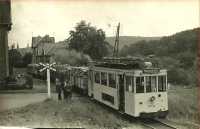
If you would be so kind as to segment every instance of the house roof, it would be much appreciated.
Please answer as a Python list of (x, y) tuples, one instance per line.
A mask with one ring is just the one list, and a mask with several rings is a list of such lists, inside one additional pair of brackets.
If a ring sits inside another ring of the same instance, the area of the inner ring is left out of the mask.
[(55, 43), (47, 52), (46, 50), (46, 55), (50, 55), (55, 53), (54, 52), (58, 49), (67, 49), (68, 47), (66, 43), (67, 42), (62, 41)]
[(36, 46), (40, 43), (45, 43), (43, 42), (48, 43), (55, 43), (55, 38), (53, 37), (49, 37), (49, 35), (45, 35), (44, 37), (39, 36), (37, 37), (32, 37), (32, 47), (38, 47)]

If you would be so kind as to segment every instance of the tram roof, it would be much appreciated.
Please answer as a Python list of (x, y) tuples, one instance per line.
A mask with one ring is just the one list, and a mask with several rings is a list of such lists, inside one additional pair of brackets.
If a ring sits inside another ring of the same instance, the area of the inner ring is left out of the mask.
[(158, 70), (159, 72), (157, 73), (166, 73), (167, 71), (167, 69), (153, 68), (143, 68), (145, 69), (139, 68), (125, 69), (121, 69), (113, 68), (101, 67), (95, 66), (92, 68), (91, 69), (98, 71), (102, 71), (106, 72), (104, 71), (111, 72), (116, 72), (131, 73), (140, 73), (144, 72), (148, 70), (149, 71)]

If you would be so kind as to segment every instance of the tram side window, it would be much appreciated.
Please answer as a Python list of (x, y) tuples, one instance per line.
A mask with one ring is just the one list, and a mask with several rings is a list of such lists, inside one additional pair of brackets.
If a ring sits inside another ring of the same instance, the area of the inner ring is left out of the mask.
[(158, 90), (159, 92), (163, 92), (166, 91), (166, 76), (158, 76)]
[(110, 74), (109, 72), (109, 87), (116, 88), (116, 78), (115, 74)]
[(136, 93), (144, 93), (144, 77), (136, 77)]
[(86, 90), (88, 87), (88, 79), (87, 78), (83, 78), (83, 86)]
[(107, 73), (102, 72), (101, 75), (101, 85), (103, 85), (107, 86)]
[(134, 83), (131, 84), (131, 78), (133, 77), (127, 76), (126, 77), (126, 91), (133, 92), (134, 92), (134, 88), (133, 85)]
[(100, 73), (99, 72), (95, 72), (95, 83), (100, 83)]

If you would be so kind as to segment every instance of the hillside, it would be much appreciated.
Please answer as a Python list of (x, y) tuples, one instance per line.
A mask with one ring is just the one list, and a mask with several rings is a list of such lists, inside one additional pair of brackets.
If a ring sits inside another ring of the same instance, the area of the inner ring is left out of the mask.
[(164, 68), (168, 70), (168, 82), (174, 84), (178, 85), (180, 84), (190, 86), (188, 85), (198, 86), (198, 66), (197, 68), (198, 60), (198, 48), (199, 32), (199, 28), (193, 28), (195, 29), (191, 29), (179, 32), (170, 36), (166, 36), (161, 38), (160, 40), (152, 41), (147, 41), (143, 40), (133, 44), (133, 43), (122, 48), (119, 52), (119, 56), (125, 57), (128, 56), (139, 56), (146, 57), (149, 55), (155, 55), (155, 58), (150, 59), (151, 61), (159, 63), (159, 68)]
[[(143, 40), (149, 41), (152, 40), (159, 40), (163, 37), (147, 37), (133, 36), (120, 36), (119, 39), (119, 48), (121, 48), (125, 45), (129, 46), (129, 45), (137, 42)], [(113, 47), (115, 44), (115, 38), (117, 37), (106, 37), (106, 41), (109, 42)]]
[[(139, 41), (146, 40), (146, 41), (155, 40), (159, 40), (163, 37), (148, 37), (132, 36), (121, 36), (120, 35), (119, 40), (120, 45), (119, 43), (119, 49), (123, 47), (125, 45), (129, 46), (131, 44), (135, 43)], [(26, 52), (31, 52), (32, 54), (32, 49), (30, 48), (21, 48), (19, 49), (22, 56), (25, 55)], [(115, 37), (106, 37), (106, 41), (109, 42), (113, 47), (115, 44)]]

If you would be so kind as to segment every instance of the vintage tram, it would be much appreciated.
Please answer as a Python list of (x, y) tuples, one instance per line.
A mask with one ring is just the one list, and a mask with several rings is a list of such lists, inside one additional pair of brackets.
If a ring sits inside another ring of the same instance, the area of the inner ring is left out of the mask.
[[(168, 107), (167, 84), (167, 70), (158, 68), (158, 63), (146, 62), (140, 57), (131, 57), (111, 58), (106, 57), (102, 62), (97, 62), (89, 68), (85, 67), (75, 67), (67, 65), (58, 65), (54, 66), (57, 70), (56, 72), (52, 71), (51, 75), (51, 79), (55, 80), (56, 77), (63, 81), (67, 78), (71, 82), (73, 86), (73, 90), (83, 94), (85, 94), (92, 98), (117, 110), (121, 113), (130, 115), (136, 117), (141, 117), (145, 118), (152, 117), (165, 118), (168, 113)], [(42, 73), (37, 73), (38, 68), (34, 65), (28, 67), (28, 72), (35, 74), (36, 73), (41, 76)], [(43, 77), (47, 74), (43, 73)]]
[(145, 62), (139, 57), (132, 57), (130, 58), (105, 58), (104, 61), (97, 64), (88, 71), (88, 95), (96, 100), (109, 106), (115, 109), (124, 114), (128, 114), (135, 117), (155, 117), (164, 118), (168, 113), (168, 108), (167, 85), (167, 69), (159, 69), (157, 63)]
[(88, 89), (88, 68), (86, 67), (72, 67), (69, 75), (70, 76), (69, 79), (73, 87), (73, 91), (87, 95)]

